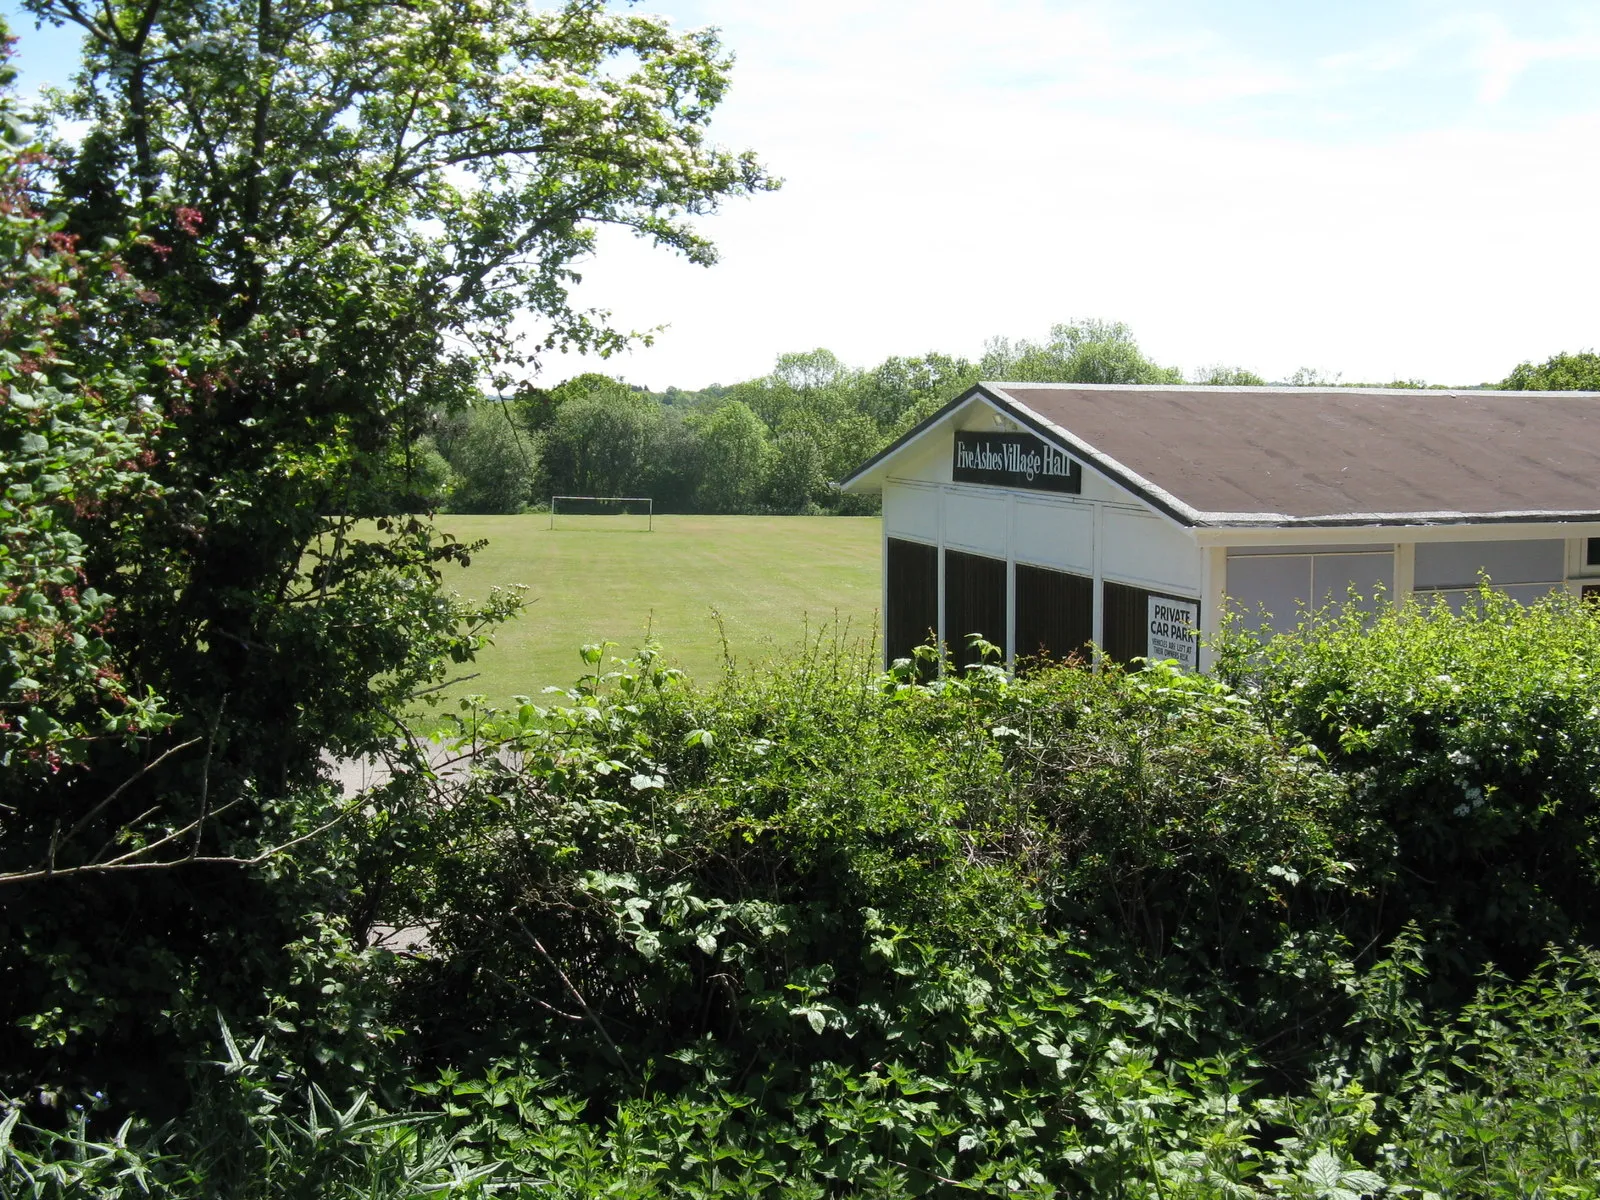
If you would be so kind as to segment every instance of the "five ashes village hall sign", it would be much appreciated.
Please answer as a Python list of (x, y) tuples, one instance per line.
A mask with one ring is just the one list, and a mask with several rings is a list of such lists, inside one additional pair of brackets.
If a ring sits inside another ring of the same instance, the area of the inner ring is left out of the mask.
[(1060, 450), (1032, 434), (959, 431), (955, 433), (952, 477), (955, 482), (976, 483), (1075, 494), (1081, 493), (1081, 467)]

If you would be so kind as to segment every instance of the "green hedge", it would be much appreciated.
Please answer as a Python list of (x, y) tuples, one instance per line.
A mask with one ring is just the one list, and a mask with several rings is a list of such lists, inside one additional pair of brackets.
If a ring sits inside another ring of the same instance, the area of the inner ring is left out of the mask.
[[(193, 1111), (169, 1127), (128, 1126), (120, 1149), (91, 1096), (77, 1124), (34, 1106), (8, 1130), (4, 1187), (25, 1194), (133, 1194), (135, 1168), (170, 1195), (482, 1194), (500, 1184), (526, 1195), (1077, 1195), (1137, 1197), (1593, 1195), (1600, 1140), (1600, 979), (1592, 945), (1600, 626), (1592, 609), (1560, 601), (1524, 610), (1487, 595), (1464, 616), (1419, 609), (1312, 625), (1266, 645), (1231, 637), (1214, 677), (1186, 676), (1164, 663), (1098, 674), (1067, 667), (1012, 681), (990, 666), (922, 685), (912, 663), (877, 673), (868, 652), (818, 642), (780, 670), (691, 690), (649, 650), (628, 662), (585, 651), (594, 672), (553, 704), (463, 714), (459, 737), (478, 765), (430, 802), (386, 810), (317, 860), (320, 896), (344, 873), (364, 881), (344, 910), (320, 913), (296, 948), (304, 984), (292, 1014), (234, 1015), (230, 1037), (197, 1049)], [(427, 930), (420, 951), (361, 950), (362, 917)]]

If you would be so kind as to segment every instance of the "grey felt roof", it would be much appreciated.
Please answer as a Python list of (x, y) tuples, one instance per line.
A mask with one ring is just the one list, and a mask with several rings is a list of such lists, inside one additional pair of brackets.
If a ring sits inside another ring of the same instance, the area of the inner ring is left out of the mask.
[(983, 383), (858, 470), (851, 480), (860, 478), (920, 431), (977, 394), (985, 396), (1018, 420), (1187, 524), (1320, 524), (1435, 521), (1600, 520), (1600, 393), (1362, 389), (1158, 387)]

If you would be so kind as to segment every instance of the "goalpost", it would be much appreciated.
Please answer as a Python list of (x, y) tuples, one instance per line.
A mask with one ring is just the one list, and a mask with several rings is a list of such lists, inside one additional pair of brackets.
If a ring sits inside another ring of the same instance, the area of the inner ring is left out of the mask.
[[(556, 530), (558, 516), (564, 518), (563, 527), (591, 530), (636, 531), (653, 532), (653, 498), (646, 497), (551, 496), (549, 529)], [(636, 524), (636, 518), (641, 515), (646, 519), (642, 529)]]

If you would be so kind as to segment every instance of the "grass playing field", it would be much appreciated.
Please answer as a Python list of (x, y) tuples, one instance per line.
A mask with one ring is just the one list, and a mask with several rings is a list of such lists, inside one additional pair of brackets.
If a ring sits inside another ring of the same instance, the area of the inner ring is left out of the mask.
[(631, 652), (650, 633), (672, 661), (698, 679), (711, 680), (722, 667), (723, 650), (712, 611), (718, 613), (736, 662), (753, 663), (799, 644), (806, 626), (848, 620), (852, 635), (871, 636), (877, 623), (880, 598), (880, 521), (876, 518), (692, 516), (655, 516), (653, 532), (621, 531), (640, 522), (562, 517), (553, 532), (545, 515), (518, 516), (441, 516), (439, 526), (468, 542), (487, 537), (489, 544), (466, 569), (452, 569), (445, 582), (468, 597), (486, 595), (492, 586), (529, 585), (523, 617), (503, 627), (475, 665), (479, 677), (450, 689), (455, 696), (475, 691), (500, 704), (516, 693), (537, 696), (546, 685), (568, 686), (584, 670), (577, 651), (585, 642), (617, 642), (613, 655)]

